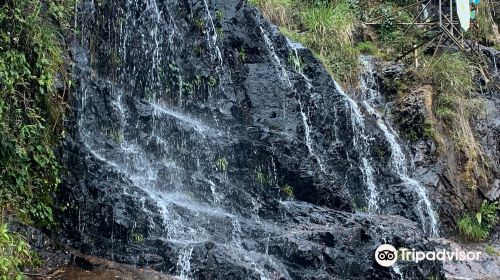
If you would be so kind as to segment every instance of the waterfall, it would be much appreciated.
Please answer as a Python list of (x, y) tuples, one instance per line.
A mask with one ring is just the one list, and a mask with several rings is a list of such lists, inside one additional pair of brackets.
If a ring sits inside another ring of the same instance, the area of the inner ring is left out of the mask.
[(363, 106), (371, 116), (376, 118), (377, 125), (382, 132), (391, 149), (391, 153), (390, 164), (394, 171), (405, 185), (410, 187), (419, 197), (418, 205), (417, 205), (420, 216), (421, 223), (425, 232), (431, 236), (438, 236), (438, 225), (437, 218), (431, 204), (424, 186), (410, 176), (410, 164), (405, 155), (402, 148), (397, 139), (397, 134), (387, 121), (381, 115), (376, 108), (377, 104), (381, 101), (382, 97), (378, 89), (374, 74), (373, 63), (370, 58), (366, 56), (362, 56), (360, 60), (363, 70), (360, 79), (361, 94), (360, 99)]
[[(321, 63), (284, 37), (260, 16), (256, 9), (240, 1), (179, 1), (137, 0), (115, 1), (99, 4), (86, 0), (78, 8), (81, 41), (74, 45), (76, 92), (74, 98), (74, 118), (69, 120), (71, 131), (64, 151), (69, 175), (64, 200), (75, 206), (68, 209), (66, 224), (76, 247), (81, 246), (98, 256), (160, 270), (182, 279), (295, 279), (360, 278), (374, 272), (372, 259), (353, 257), (352, 244), (360, 244), (364, 249), (374, 247), (382, 237), (408, 239), (411, 245), (421, 245), (421, 238), (405, 238), (417, 228), (406, 220), (383, 216), (380, 206), (384, 194), (377, 180), (379, 168), (370, 155), (371, 127), (363, 107), (350, 98), (328, 74)], [(347, 211), (354, 196), (362, 201), (366, 197), (369, 214)], [(287, 59), (307, 60), (306, 69), (296, 68)], [(410, 168), (403, 164), (398, 169), (410, 179)], [(245, 50), (248, 60), (238, 60), (241, 49)], [(350, 235), (360, 230), (366, 231), (364, 235)]]
[[(317, 163), (320, 168), (321, 172), (325, 173), (325, 169), (324, 165), (319, 157), (314, 150), (311, 135), (311, 129), (307, 115), (304, 111), (304, 107), (300, 98), (300, 95), (297, 94), (297, 101), (299, 105), (301, 115), (304, 127), (305, 141), (310, 156), (315, 159)], [(297, 93), (296, 89), (292, 84), (289, 76), (287, 72), (280, 59), (276, 53), (270, 39), (269, 38), (266, 33), (261, 26), (259, 26), (262, 35), (270, 53), (273, 58), (276, 65), (279, 69), (279, 75), (283, 82), (285, 82), (288, 87), (296, 93)], [(295, 53), (297, 56), (297, 51), (287, 39), (288, 45)], [(308, 84), (309, 90), (312, 87), (307, 78), (301, 73), (305, 80)], [(284, 112), (284, 117), (286, 114), (286, 101), (283, 108)]]
[(365, 125), (365, 120), (359, 107), (355, 101), (351, 97), (346, 94), (337, 82), (335, 82), (336, 90), (343, 96), (347, 106), (350, 108), (351, 123), (353, 130), (353, 147), (358, 152), (360, 160), (362, 164), (360, 168), (363, 175), (363, 179), (369, 192), (368, 197), (368, 211), (371, 213), (379, 213), (379, 191), (374, 179), (374, 170), (369, 148), (368, 135)]
[(191, 269), (190, 259), (193, 251), (193, 246), (189, 248), (184, 250), (179, 254), (179, 258), (177, 264), (178, 269), (179, 273), (179, 278), (182, 280), (189, 280), (189, 273)]

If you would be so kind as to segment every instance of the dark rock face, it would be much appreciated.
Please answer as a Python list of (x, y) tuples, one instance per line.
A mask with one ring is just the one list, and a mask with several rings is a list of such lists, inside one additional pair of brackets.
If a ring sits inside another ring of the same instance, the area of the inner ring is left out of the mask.
[[(426, 186), (433, 200), (436, 210), (439, 214), (442, 229), (444, 234), (456, 234), (456, 224), (458, 219), (467, 213), (477, 211), (480, 204), (484, 199), (494, 201), (500, 199), (500, 160), (499, 138), (500, 132), (499, 107), (500, 101), (497, 88), (491, 82), (486, 86), (485, 76), (479, 73), (475, 78), (476, 90), (475, 95), (482, 98), (484, 102), (484, 108), (481, 113), (471, 118), (470, 123), (474, 134), (483, 149), (487, 164), (488, 182), (479, 185), (478, 190), (472, 190), (465, 185), (458, 171), (462, 169), (464, 164), (463, 156), (457, 153), (453, 143), (447, 139), (441, 137), (440, 143), (436, 143), (425, 133), (426, 125), (425, 120), (436, 120), (431, 108), (436, 94), (431, 85), (418, 85), (401, 96), (396, 96), (397, 91), (396, 84), (412, 85), (412, 81), (403, 80), (408, 77), (409, 69), (400, 64), (386, 63), (379, 63), (377, 73), (382, 91), (387, 99), (394, 102), (388, 102), (400, 132), (410, 141), (408, 141), (415, 166), (415, 177)], [(500, 52), (492, 48), (486, 47), (480, 47), (488, 61), (490, 73), (498, 80)], [(442, 134), (445, 129), (439, 125), (435, 129)], [(442, 152), (437, 152), (439, 145)]]
[[(84, 252), (126, 263), (149, 267), (187, 279), (387, 279), (398, 277), (394, 271), (377, 265), (373, 255), (377, 246), (385, 242), (401, 247), (430, 250), (434, 247), (424, 237), (419, 225), (402, 217), (357, 213), (352, 209), (367, 207), (367, 189), (358, 148), (353, 140), (359, 133), (352, 119), (354, 103), (342, 92), (309, 50), (291, 43), (243, 1), (231, 0), (216, 3), (208, 1), (84, 1), (79, 8), (80, 41), (74, 43), (75, 76), (79, 86), (74, 98), (74, 114), (68, 121), (69, 137), (65, 145), (63, 161), (68, 171), (58, 202), (66, 209), (61, 215), (69, 242)], [(405, 191), (386, 165), (389, 155), (382, 156), (378, 176), (398, 190), (386, 204), (394, 207), (389, 212), (417, 219), (412, 207), (419, 198)], [(401, 263), (400, 271), (409, 278), (440, 277), (441, 265), (437, 262)], [(374, 124), (367, 123), (366, 137), (374, 142), (381, 137)], [(377, 144), (380, 151), (390, 151), (385, 142)]]

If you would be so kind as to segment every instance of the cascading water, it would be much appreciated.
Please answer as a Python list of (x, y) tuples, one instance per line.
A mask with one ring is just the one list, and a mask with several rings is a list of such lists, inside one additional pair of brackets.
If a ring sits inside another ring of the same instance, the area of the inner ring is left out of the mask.
[(390, 164), (394, 171), (405, 185), (409, 187), (418, 195), (419, 199), (417, 204), (417, 208), (424, 231), (431, 236), (438, 236), (438, 222), (424, 186), (414, 179), (410, 177), (409, 170), (410, 163), (406, 158), (402, 148), (397, 139), (397, 134), (388, 123), (381, 115), (376, 108), (382, 98), (376, 81), (374, 75), (373, 63), (370, 58), (366, 56), (362, 56), (360, 60), (363, 70), (360, 80), (360, 101), (369, 114), (375, 117), (377, 125), (383, 133), (386, 140), (389, 144), (391, 152)]
[[(368, 133), (360, 109), (331, 78), (309, 50), (297, 48), (261, 17), (256, 10), (238, 0), (216, 1), (200, 1), (110, 0), (98, 5), (89, 0), (78, 6), (78, 27), (82, 39), (73, 46), (75, 65), (73, 74), (78, 82), (73, 119), (68, 120), (70, 133), (64, 152), (68, 170), (63, 201), (71, 205), (66, 213), (65, 227), (74, 246), (86, 252), (132, 264), (151, 267), (184, 279), (313, 279), (377, 277), (382, 269), (374, 266), (373, 251), (382, 239), (393, 240), (404, 237), (407, 247), (423, 244), (423, 238), (412, 236), (417, 229), (405, 219), (352, 212), (350, 193), (368, 196), (370, 212), (376, 213), (379, 190), (375, 186), (374, 163), (368, 152)], [(290, 54), (303, 61), (304, 69), (295, 69), (288, 59)], [(406, 275), (420, 275), (422, 271), (401, 266)], [(435, 272), (437, 266), (423, 269)]]

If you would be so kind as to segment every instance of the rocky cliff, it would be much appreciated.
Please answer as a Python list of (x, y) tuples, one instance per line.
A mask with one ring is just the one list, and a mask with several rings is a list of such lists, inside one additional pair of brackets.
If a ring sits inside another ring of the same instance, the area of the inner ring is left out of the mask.
[[(78, 6), (76, 23), (80, 34), (72, 43), (73, 74), (78, 86), (73, 98), (73, 113), (67, 120), (69, 135), (64, 146), (63, 159), (67, 172), (58, 200), (63, 228), (69, 243), (84, 252), (116, 261), (151, 268), (187, 279), (390, 279), (405, 276), (412, 279), (444, 276), (440, 262), (405, 262), (395, 268), (382, 268), (375, 263), (374, 250), (382, 243), (430, 251), (436, 245), (426, 237), (440, 236), (440, 215), (445, 209), (429, 184), (421, 183), (420, 169), (413, 169), (410, 151), (378, 109), (385, 98), (378, 88), (369, 57), (365, 60), (367, 70), (361, 80), (365, 82), (353, 100), (343, 91), (309, 50), (289, 40), (244, 1), (111, 0), (107, 1), (84, 1)], [(426, 142), (417, 145), (433, 145)]]

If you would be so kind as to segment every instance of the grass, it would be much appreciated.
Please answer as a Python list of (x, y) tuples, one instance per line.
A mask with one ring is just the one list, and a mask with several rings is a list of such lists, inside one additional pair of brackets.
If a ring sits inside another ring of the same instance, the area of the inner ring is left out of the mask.
[(379, 54), (379, 50), (375, 44), (371, 42), (361, 42), (356, 45), (356, 48), (360, 54), (376, 56)]
[(481, 241), (485, 240), (488, 236), (489, 235), (489, 231), (478, 223), (476, 219), (468, 215), (466, 216), (461, 218), (458, 222), (458, 226), (460, 234), (462, 238), (468, 241)]
[(293, 8), (296, 3), (296, 0), (250, 0), (249, 2), (253, 5), (259, 8), (266, 17), (272, 22), (278, 26), (283, 27), (289, 27), (295, 24), (293, 20)]
[(475, 85), (473, 81), (474, 69), (471, 62), (459, 54), (445, 54), (440, 57), (428, 67), (425, 75), (429, 76), (435, 88), (437, 95), (434, 101), (434, 110), (437, 117), (447, 127), (448, 138), (452, 140), (455, 149), (461, 157), (461, 162), (464, 163), (460, 170), (462, 178), (460, 179), (471, 189), (475, 189), (481, 184), (485, 184), (488, 180), (487, 171), (489, 168), (480, 144), (474, 135), (470, 122), (473, 117), (481, 114), (484, 104), (483, 100), (473, 94)]
[(285, 35), (311, 49), (324, 64), (332, 75), (343, 85), (353, 85), (357, 82), (358, 70), (358, 63), (357, 61), (358, 51), (354, 46), (353, 34), (357, 23), (356, 14), (351, 4), (346, 0), (341, 0), (332, 2), (326, 1), (314, 1), (280, 0), (275, 1), (269, 0), (252, 0), (250, 2), (259, 8), (264, 15), (268, 19), (279, 27)]
[(485, 200), (482, 204), (479, 211), (474, 215), (468, 214), (462, 217), (457, 223), (458, 228), (461, 236), (464, 240), (476, 242), (479, 241), (483, 241), (489, 236), (490, 232), (499, 222), (499, 210), (500, 212), (499, 202), (489, 202)]

